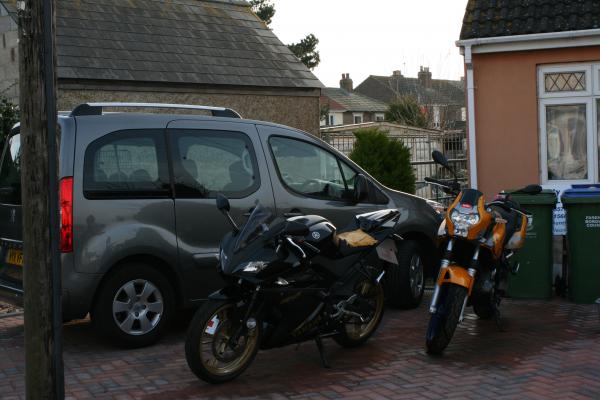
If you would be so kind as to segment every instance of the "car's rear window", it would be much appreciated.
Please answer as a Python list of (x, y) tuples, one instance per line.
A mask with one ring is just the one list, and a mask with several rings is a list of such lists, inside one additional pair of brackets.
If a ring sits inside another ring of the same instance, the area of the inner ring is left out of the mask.
[(20, 165), (20, 134), (16, 134), (9, 138), (6, 142), (3, 149), (0, 167), (0, 203), (9, 204), (21, 204), (21, 188)]
[(169, 182), (164, 134), (162, 130), (126, 130), (111, 133), (96, 140), (86, 149), (84, 165), (84, 193), (87, 198), (128, 198), (165, 197), (169, 195)]

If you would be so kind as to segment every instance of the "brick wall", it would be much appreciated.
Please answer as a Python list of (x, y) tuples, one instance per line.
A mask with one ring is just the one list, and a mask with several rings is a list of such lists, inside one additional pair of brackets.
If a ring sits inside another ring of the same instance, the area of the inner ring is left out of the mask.
[(81, 103), (99, 101), (140, 102), (163, 103), (198, 104), (233, 108), (245, 118), (279, 123), (309, 132), (315, 135), (319, 135), (319, 93), (313, 96), (286, 94), (255, 94), (171, 92), (164, 89), (160, 91), (147, 91), (72, 89), (63, 88), (59, 82), (58, 109), (66, 111)]

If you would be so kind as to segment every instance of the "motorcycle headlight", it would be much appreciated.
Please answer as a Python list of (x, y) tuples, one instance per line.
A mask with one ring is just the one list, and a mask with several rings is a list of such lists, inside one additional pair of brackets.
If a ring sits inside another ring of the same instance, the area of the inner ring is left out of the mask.
[(258, 273), (264, 269), (268, 266), (268, 263), (263, 261), (252, 261), (246, 263), (241, 266), (243, 272), (252, 273)]
[(462, 213), (455, 209), (451, 214), (451, 219), (455, 227), (456, 234), (459, 236), (467, 236), (469, 228), (479, 222), (480, 218), (479, 214), (475, 213)]

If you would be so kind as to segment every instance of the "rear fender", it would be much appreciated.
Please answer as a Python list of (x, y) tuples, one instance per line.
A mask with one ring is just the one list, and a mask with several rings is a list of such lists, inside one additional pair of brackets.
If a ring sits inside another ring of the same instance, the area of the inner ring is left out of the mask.
[(458, 285), (464, 287), (468, 290), (468, 294), (470, 297), (474, 282), (474, 277), (471, 276), (465, 268), (456, 265), (452, 265), (441, 269), (438, 276), (437, 285), (440, 286), (444, 284), (450, 283)]

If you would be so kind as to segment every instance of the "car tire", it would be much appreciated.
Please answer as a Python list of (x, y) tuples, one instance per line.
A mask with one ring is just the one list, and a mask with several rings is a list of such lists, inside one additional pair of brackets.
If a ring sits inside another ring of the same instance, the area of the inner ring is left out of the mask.
[(389, 305), (397, 308), (410, 309), (420, 306), (424, 291), (424, 265), (422, 252), (419, 243), (413, 240), (406, 240), (397, 242), (398, 251), (397, 252), (398, 265), (390, 265), (384, 277), (385, 294)]
[(114, 345), (125, 348), (135, 348), (148, 346), (158, 341), (168, 327), (174, 313), (175, 305), (173, 288), (167, 278), (160, 272), (151, 266), (143, 263), (126, 263), (106, 278), (99, 290), (91, 313), (92, 323), (99, 334), (110, 341)]

